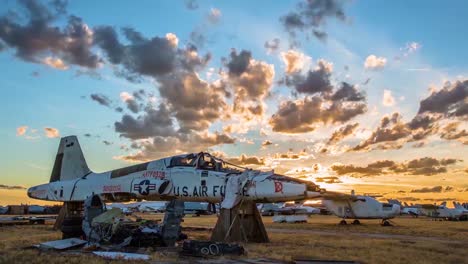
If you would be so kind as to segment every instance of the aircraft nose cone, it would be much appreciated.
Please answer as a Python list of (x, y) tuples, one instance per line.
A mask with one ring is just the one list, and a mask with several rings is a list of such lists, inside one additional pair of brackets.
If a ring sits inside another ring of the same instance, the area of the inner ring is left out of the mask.
[(32, 196), (32, 192), (30, 187), (27, 191), (27, 196), (30, 198), (36, 198)]

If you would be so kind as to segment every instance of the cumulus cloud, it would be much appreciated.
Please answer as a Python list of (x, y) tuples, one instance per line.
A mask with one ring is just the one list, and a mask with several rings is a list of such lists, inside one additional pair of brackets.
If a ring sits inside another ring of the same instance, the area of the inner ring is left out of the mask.
[(114, 123), (116, 133), (117, 131), (122, 136), (131, 139), (144, 139), (149, 138), (153, 136), (169, 136), (175, 134), (175, 130), (173, 126), (173, 120), (171, 117), (171, 113), (168, 108), (165, 104), (160, 104), (157, 109), (153, 108), (149, 108), (145, 109), (144, 114), (140, 115), (136, 118), (130, 115), (125, 114), (120, 121)]
[(110, 99), (105, 95), (98, 93), (94, 94), (91, 94), (90, 97), (93, 101), (95, 101), (101, 105), (108, 107), (110, 107), (112, 103), (112, 100)]
[(47, 127), (44, 128), (45, 135), (46, 137), (51, 138), (56, 138), (60, 136), (59, 130), (55, 128)]
[(265, 49), (266, 49), (268, 54), (270, 54), (276, 52), (280, 47), (280, 40), (279, 38), (275, 38), (269, 41), (266, 41), (264, 44)]
[(369, 55), (366, 59), (364, 63), (364, 67), (365, 69), (374, 70), (379, 70), (385, 67), (386, 63), (387, 63), (387, 59), (383, 57), (378, 57), (374, 55)]
[(264, 158), (262, 158), (255, 156), (248, 156), (244, 154), (243, 153), (240, 157), (230, 158), (227, 159), (228, 162), (238, 165), (265, 165), (265, 161)]
[(13, 190), (24, 190), (27, 188), (22, 186), (16, 185), (10, 185), (0, 184), (0, 189)]
[(411, 193), (438, 193), (442, 192), (442, 186), (435, 186), (431, 188), (427, 187), (426, 187), (419, 189), (415, 189), (411, 190)]
[(458, 128), (460, 124), (460, 122), (453, 122), (448, 124), (441, 130), (440, 137), (447, 140), (455, 140), (459, 139), (461, 140), (467, 137), (468, 137), (468, 133), (466, 130), (466, 129), (459, 130)]
[(273, 160), (279, 161), (294, 160), (306, 159), (310, 157), (311, 157), (311, 155), (307, 153), (305, 149), (297, 153), (293, 152), (291, 148), (288, 152), (284, 153), (276, 153), (270, 158)]
[(327, 34), (324, 30), (324, 26), (329, 18), (335, 18), (341, 21), (345, 21), (346, 17), (343, 8), (343, 1), (329, 0), (318, 0), (314, 1), (302, 1), (297, 5), (295, 10), (290, 12), (286, 15), (281, 17), (280, 21), (287, 32), (290, 34), (291, 38), (295, 39), (297, 32), (305, 32), (307, 36), (310, 34), (320, 40), (324, 40), (327, 38)]
[(28, 127), (29, 126), (21, 126), (17, 128), (16, 131), (16, 136), (21, 136), (25, 135), (26, 131), (27, 133)]
[(342, 183), (342, 182), (338, 177), (334, 176), (329, 176), (327, 177), (317, 177), (315, 178), (315, 182), (319, 183), (323, 182), (324, 183), (331, 184), (338, 183)]
[(422, 45), (419, 43), (414, 41), (412, 42), (406, 43), (406, 45), (399, 49), (403, 52), (402, 56), (404, 57), (407, 57), (413, 53), (414, 53), (420, 49), (421, 49)]
[(179, 153), (190, 153), (204, 151), (208, 151), (210, 147), (223, 144), (233, 144), (236, 140), (225, 134), (217, 133), (202, 132), (200, 133), (178, 134), (167, 136), (155, 136), (150, 139), (135, 144), (132, 148), (140, 150), (133, 154), (113, 157), (116, 159), (132, 162), (141, 162), (151, 160), (158, 158), (165, 157)]
[(281, 52), (280, 55), (282, 60), (286, 67), (284, 71), (288, 74), (292, 74), (298, 72), (300, 72), (304, 67), (309, 60), (310, 62), (310, 57), (309, 57), (302, 53), (298, 51), (292, 49), (285, 52)]
[(405, 123), (401, 121), (401, 116), (399, 113), (395, 113), (390, 116), (386, 116), (382, 118), (380, 124), (367, 140), (363, 141), (352, 149), (353, 151), (359, 150), (363, 150), (368, 149), (371, 145), (380, 143), (385, 142), (393, 142), (398, 140), (403, 139), (411, 135), (411, 130)]
[(179, 40), (175, 34), (171, 33), (167, 33), (166, 36), (166, 38), (169, 42), (171, 46), (175, 48), (176, 46), (177, 48), (178, 44)]
[[(121, 92), (120, 95), (121, 100), (125, 103), (126, 103), (127, 107), (130, 111), (134, 113), (138, 113), (140, 110), (140, 106), (133, 95), (132, 95), (127, 92)], [(137, 91), (135, 94), (138, 95)]]
[(383, 95), (382, 104), (387, 107), (392, 106), (395, 104), (395, 100), (393, 96), (391, 91), (385, 89)]
[(420, 175), (424, 175), (428, 176), (447, 172), (447, 167), (461, 161), (461, 160), (448, 158), (444, 159), (438, 159), (430, 157), (424, 157), (400, 163), (389, 160), (382, 160), (371, 163), (366, 166), (360, 166), (336, 164), (331, 166), (332, 170), (339, 175), (349, 175), (354, 177), (375, 176), (385, 174), (397, 174)]
[(280, 105), (276, 113), (270, 118), (269, 122), (274, 132), (293, 133), (303, 133), (313, 131), (320, 124), (340, 124), (350, 120), (356, 116), (367, 112), (366, 98), (364, 93), (358, 91), (356, 86), (343, 82), (335, 87), (332, 85), (330, 80), (333, 69), (333, 64), (321, 59), (317, 61), (317, 65), (314, 70), (309, 71), (304, 75), (300, 73), (295, 73), (290, 76), (286, 76), (282, 83), (293, 88), (295, 93), (305, 94), (307, 96), (302, 99), (283, 101)]
[(185, 0), (185, 4), (186, 8), (188, 8), (190, 10), (195, 10), (199, 8), (199, 4), (198, 4), (197, 0)]
[(342, 100), (331, 101), (318, 97), (307, 97), (302, 100), (288, 101), (282, 103), (276, 113), (270, 118), (269, 122), (272, 127), (273, 131), (288, 133), (303, 133), (312, 131), (316, 129), (317, 125), (322, 124), (337, 124), (347, 122), (356, 116), (364, 113), (367, 109), (366, 104), (361, 102), (353, 102), (347, 101), (343, 98)]
[(355, 123), (353, 124), (349, 124), (338, 129), (339, 130), (334, 131), (332, 135), (328, 141), (327, 140), (327, 144), (335, 144), (347, 137), (353, 134), (359, 125), (359, 123)]
[(459, 117), (468, 115), (468, 101), (466, 100), (468, 97), (468, 79), (463, 81), (457, 81), (453, 84), (448, 82), (441, 90), (432, 92), (431, 95), (420, 102), (420, 106), (417, 114), (428, 113), (438, 113), (443, 114), (447, 116), (452, 116)]
[(230, 58), (225, 64), (228, 71), (228, 82), (233, 87), (234, 93), (234, 101), (233, 108), (234, 112), (242, 114), (249, 120), (252, 116), (260, 116), (264, 114), (265, 110), (263, 101), (270, 93), (272, 87), (275, 74), (274, 66), (261, 61), (258, 61), (253, 59), (250, 51), (243, 50), (238, 54), (236, 50), (232, 50), (230, 54)]
[(68, 65), (65, 64), (60, 58), (46, 57), (45, 59), (44, 57), (43, 63), (48, 66), (53, 68), (61, 70), (65, 70), (68, 69)]
[(212, 23), (212, 24), (216, 24), (219, 23), (220, 19), (222, 14), (220, 10), (216, 8), (211, 8), (209, 13), (207, 17), (208, 21)]
[(68, 65), (76, 65), (89, 68), (97, 68), (100, 62), (100, 58), (92, 52), (93, 38), (93, 31), (78, 17), (72, 15), (68, 16), (68, 21), (66, 25), (63, 29), (52, 24), (58, 17), (65, 15), (65, 1), (53, 1), (51, 6), (47, 6), (38, 1), (26, 0), (24, 1), (19, 1), (20, 7), (25, 10), (26, 23), (21, 23), (21, 16), (16, 16), (6, 15), (0, 18), (0, 39), (7, 47), (15, 50), (15, 55), (19, 58), (26, 61), (37, 63), (43, 63), (56, 68), (63, 69)]
[[(432, 92), (429, 96), (421, 101), (417, 115), (412, 118), (409, 122), (403, 122), (400, 114), (398, 113), (382, 118), (381, 123), (374, 131), (368, 139), (363, 141), (349, 151), (364, 150), (370, 150), (371, 146), (377, 144), (377, 147), (382, 149), (397, 148), (401, 148), (404, 143), (423, 140), (432, 135), (440, 134), (440, 138), (448, 140), (458, 140), (464, 143), (466, 142), (467, 133), (465, 129), (461, 130), (457, 130), (457, 126), (458, 120), (464, 121), (468, 113), (468, 105), (467, 101), (468, 93), (468, 80), (458, 81), (453, 84), (447, 82), (441, 90)], [(439, 128), (446, 120), (452, 122), (441, 129)]]
[(333, 64), (322, 59), (317, 60), (317, 65), (314, 70), (310, 70), (304, 75), (297, 73), (290, 76), (286, 76), (284, 81), (286, 85), (294, 88), (297, 92), (307, 94), (323, 93), (327, 93), (331, 91), (333, 87), (331, 85), (330, 79), (333, 68)]

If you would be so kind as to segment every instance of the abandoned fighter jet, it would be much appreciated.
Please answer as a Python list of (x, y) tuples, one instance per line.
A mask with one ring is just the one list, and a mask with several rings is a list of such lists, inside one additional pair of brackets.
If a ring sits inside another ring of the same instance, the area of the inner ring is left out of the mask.
[(353, 224), (360, 224), (359, 219), (382, 219), (382, 225), (387, 226), (391, 225), (388, 219), (391, 219), (400, 214), (400, 206), (396, 204), (382, 203), (370, 196), (355, 195), (353, 191), (352, 194), (346, 194), (340, 193), (328, 192), (322, 195), (323, 203), (327, 208), (331, 212), (342, 219), (340, 223), (344, 225), (347, 224), (346, 219), (354, 219)]
[[(98, 194), (106, 200), (113, 201), (128, 201), (133, 199), (156, 200), (168, 200), (177, 199), (183, 201), (189, 201), (219, 203), (233, 195), (242, 196), (243, 199), (259, 202), (275, 202), (297, 200), (316, 197), (320, 195), (320, 190), (318, 186), (310, 182), (276, 174), (271, 171), (267, 172), (251, 170), (228, 163), (207, 153), (197, 153), (174, 156), (110, 171), (99, 173), (92, 172), (87, 165), (76, 136), (69, 136), (61, 139), (55, 162), (49, 183), (28, 188), (28, 196), (31, 198), (50, 201), (81, 202), (91, 195)], [(241, 184), (240, 194), (231, 194), (230, 185), (235, 189)]]

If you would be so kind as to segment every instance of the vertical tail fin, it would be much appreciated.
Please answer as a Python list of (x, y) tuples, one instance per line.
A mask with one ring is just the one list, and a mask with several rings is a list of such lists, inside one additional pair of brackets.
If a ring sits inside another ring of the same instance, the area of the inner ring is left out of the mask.
[(50, 179), (50, 182), (60, 181), (65, 180), (69, 180), (79, 178), (91, 172), (87, 165), (83, 154), (76, 136), (70, 136), (61, 138), (55, 161)]

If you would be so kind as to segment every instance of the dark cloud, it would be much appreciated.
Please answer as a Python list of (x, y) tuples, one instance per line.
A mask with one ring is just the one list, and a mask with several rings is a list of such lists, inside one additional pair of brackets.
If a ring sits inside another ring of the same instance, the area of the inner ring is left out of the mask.
[(330, 81), (331, 73), (332, 70), (330, 66), (327, 62), (323, 60), (319, 60), (317, 68), (314, 70), (310, 70), (305, 76), (299, 73), (286, 77), (284, 82), (287, 86), (292, 87), (299, 93), (309, 94), (322, 93), (327, 93), (331, 92), (332, 88)]
[(264, 159), (254, 156), (247, 156), (243, 154), (240, 157), (227, 159), (228, 162), (238, 165), (264, 165), (265, 163)]
[(271, 141), (267, 140), (266, 140), (262, 142), (262, 146), (268, 146), (273, 144)]
[(394, 141), (404, 138), (411, 135), (411, 131), (406, 124), (401, 121), (401, 116), (399, 113), (395, 113), (390, 116), (386, 116), (381, 120), (380, 124), (377, 128), (371, 135), (368, 139), (362, 142), (358, 145), (352, 149), (353, 151), (362, 150), (368, 149), (371, 145), (383, 142)]
[(364, 113), (367, 109), (365, 103), (332, 102), (323, 99), (319, 97), (304, 98), (306, 99), (293, 101), (287, 101), (281, 104), (277, 112), (270, 118), (269, 122), (272, 127), (273, 131), (289, 133), (301, 133), (313, 131), (318, 124), (343, 123), (350, 120), (356, 116)]
[(246, 71), (249, 65), (252, 58), (252, 55), (250, 51), (242, 50), (238, 55), (236, 50), (232, 50), (230, 54), (230, 59), (227, 63), (226, 65), (228, 69), (228, 73), (231, 75), (239, 76), (240, 75)]
[(125, 100), (125, 102), (127, 106), (127, 107), (130, 111), (134, 113), (138, 113), (140, 110), (140, 106), (136, 100), (134, 99), (129, 99)]
[(185, 0), (185, 5), (187, 9), (191, 10), (195, 10), (199, 8), (199, 4), (198, 4), (197, 0)]
[[(63, 1), (54, 1), (52, 8), (62, 13), (52, 12), (49, 7), (44, 5), (38, 1), (29, 0), (19, 1), (20, 6), (25, 9), (27, 22), (24, 24), (19, 23), (19, 17), (6, 15), (0, 18), (0, 40), (7, 46), (16, 50), (16, 56), (26, 61), (37, 63), (45, 63), (47, 58), (53, 61), (61, 61), (60, 67), (65, 67), (62, 63), (77, 65), (89, 68), (96, 68), (100, 62), (100, 58), (92, 52), (93, 36), (92, 30), (83, 22), (81, 18), (74, 16), (69, 16), (67, 25), (64, 29), (50, 24), (64, 13), (65, 5)], [(49, 63), (49, 66), (54, 66)]]
[(267, 51), (267, 53), (272, 53), (277, 52), (280, 46), (280, 40), (279, 38), (275, 38), (269, 41), (266, 41), (264, 44), (264, 46)]
[(411, 190), (411, 193), (438, 193), (442, 192), (443, 187), (441, 186), (435, 186), (431, 188), (427, 187), (426, 187), (419, 189), (415, 189)]
[(166, 157), (175, 153), (190, 153), (204, 151), (208, 151), (211, 146), (226, 144), (233, 144), (236, 140), (225, 134), (215, 133), (211, 134), (207, 133), (192, 133), (188, 134), (177, 134), (170, 136), (155, 136), (149, 141), (145, 141), (140, 144), (131, 147), (140, 150), (135, 153), (116, 158), (130, 162), (139, 162), (151, 160), (162, 157)]
[(138, 90), (133, 92), (133, 96), (136, 100), (141, 101), (143, 101), (146, 96), (146, 91), (144, 89), (140, 89)]
[(84, 134), (85, 137), (91, 137), (93, 136), (89, 133)]
[(113, 27), (109, 26), (100, 26), (94, 29), (95, 36), (94, 40), (95, 44), (102, 48), (106, 52), (108, 60), (113, 64), (117, 64), (121, 62), (124, 56), (125, 50), (124, 46), (119, 42), (117, 33)]
[(94, 33), (96, 37), (96, 43), (100, 48), (104, 50), (110, 62), (114, 64), (120, 64), (124, 67), (121, 72), (128, 80), (133, 80), (133, 74), (156, 77), (172, 72), (176, 66), (177, 50), (167, 38), (163, 37), (154, 37), (150, 39), (144, 38), (140, 33), (133, 29), (129, 28), (124, 28), (124, 34), (130, 43), (127, 46), (119, 42), (117, 34), (113, 28), (108, 26), (96, 28)]
[(341, 87), (332, 94), (330, 98), (333, 101), (337, 101), (342, 100), (354, 102), (360, 101), (364, 101), (365, 99), (365, 95), (361, 92), (359, 92), (355, 86), (350, 84), (346, 82), (341, 82)]
[(385, 174), (398, 174), (421, 175), (426, 175), (428, 176), (447, 172), (447, 167), (461, 161), (454, 159), (437, 159), (430, 157), (423, 157), (425, 158), (414, 159), (407, 162), (398, 163), (390, 160), (384, 160), (371, 163), (366, 166), (344, 165), (334, 165), (330, 168), (339, 175), (343, 175), (347, 174), (358, 177), (367, 176), (375, 176)]
[(15, 190), (25, 190), (26, 188), (22, 186), (14, 185), (10, 185), (0, 184), (0, 189)]
[(298, 31), (299, 32), (304, 32), (308, 35), (311, 34), (321, 40), (326, 40), (327, 34), (323, 29), (323, 27), (329, 18), (335, 18), (342, 21), (347, 20), (343, 8), (343, 1), (331, 0), (309, 0), (307, 1), (301, 1), (297, 6), (295, 10), (280, 18), (280, 21), (291, 37), (295, 38)]
[(353, 134), (356, 129), (359, 125), (359, 123), (354, 123), (356, 124), (349, 124), (340, 128), (334, 132), (328, 141), (327, 144), (335, 144), (343, 139), (348, 136)]
[(466, 99), (468, 96), (468, 80), (463, 81), (458, 81), (454, 84), (447, 83), (444, 88), (439, 91), (433, 93), (428, 97), (420, 102), (420, 107), (418, 113), (421, 114), (426, 112), (437, 113), (441, 113), (450, 116), (464, 116), (468, 114), (468, 104)]
[[(273, 127), (273, 131), (289, 133), (303, 133), (313, 131), (320, 124), (340, 124), (348, 121), (356, 116), (367, 112), (366, 98), (365, 94), (357, 90), (355, 86), (345, 82), (341, 83), (339, 87), (334, 88), (330, 81), (333, 64), (319, 58), (316, 69), (309, 71), (304, 75), (299, 72), (286, 77), (280, 83), (294, 88), (293, 96), (299, 93), (308, 95), (304, 98), (298, 100), (282, 102), (276, 113), (270, 118), (269, 123)], [(322, 152), (327, 152), (324, 148)]]
[(131, 139), (142, 139), (149, 138), (153, 136), (167, 136), (175, 134), (175, 131), (173, 127), (173, 121), (171, 117), (171, 113), (165, 104), (160, 104), (158, 109), (150, 108), (145, 108), (144, 114), (140, 115), (136, 118), (127, 114), (123, 115), (122, 120), (114, 123), (116, 133), (117, 131), (122, 136)]
[(114, 143), (106, 140), (101, 141), (106, 145), (108, 146), (113, 144)]
[(112, 100), (110, 99), (105, 95), (97, 93), (98, 94), (91, 94), (90, 97), (93, 101), (95, 101), (104, 106), (110, 107), (112, 103)]

